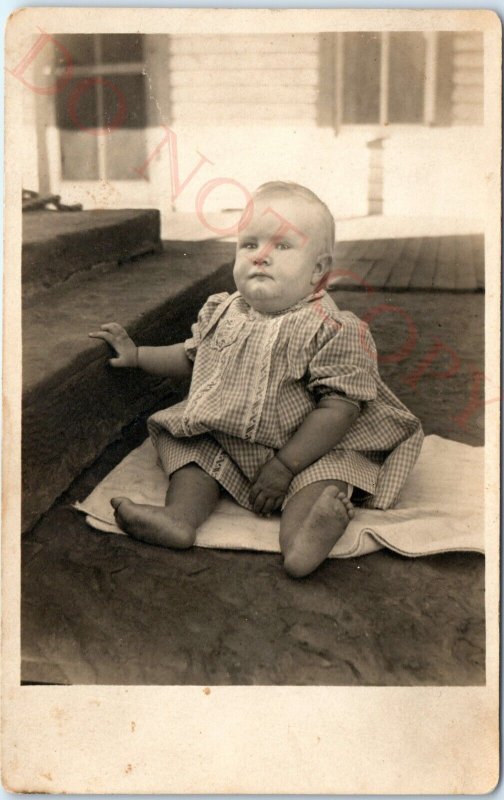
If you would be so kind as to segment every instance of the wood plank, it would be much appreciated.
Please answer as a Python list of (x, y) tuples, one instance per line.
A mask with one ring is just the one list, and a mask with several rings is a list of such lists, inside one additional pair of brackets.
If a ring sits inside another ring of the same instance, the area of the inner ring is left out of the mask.
[(179, 103), (173, 106), (173, 118), (178, 121), (192, 121), (202, 124), (214, 125), (220, 122), (239, 124), (246, 122), (249, 124), (273, 121), (277, 124), (288, 125), (290, 120), (298, 124), (316, 123), (316, 106), (308, 104), (278, 104), (264, 105), (236, 104), (232, 105), (215, 103), (210, 107), (205, 103)]
[[(377, 249), (375, 240), (370, 241), (365, 239), (361, 239), (354, 241), (338, 242), (336, 246), (336, 256), (334, 264), (334, 272), (341, 270), (342, 274), (335, 279), (334, 285), (341, 289), (344, 286), (350, 288), (357, 288), (368, 283), (367, 279), (369, 274), (375, 263), (375, 259), (373, 254)], [(383, 240), (383, 244), (380, 248), (386, 247), (389, 240)]]
[(478, 289), (484, 289), (485, 285), (485, 243), (483, 234), (480, 234), (471, 236), (471, 241), (474, 266), (475, 264), (476, 284)]
[(335, 258), (340, 260), (346, 257), (351, 250), (354, 246), (356, 242), (349, 240), (345, 241), (337, 241), (335, 251)]
[(318, 53), (319, 49), (318, 34), (264, 34), (240, 35), (236, 36), (232, 34), (212, 35), (179, 36), (170, 36), (170, 55), (176, 55), (199, 54), (203, 52), (207, 54), (223, 54), (248, 53), (253, 54), (256, 59), (268, 54), (290, 53), (296, 55), (301, 52), (306, 53)]
[(251, 84), (243, 87), (243, 91), (237, 91), (237, 87), (217, 85), (198, 87), (183, 87), (173, 88), (171, 97), (174, 105), (187, 102), (211, 104), (218, 103), (226, 103), (232, 106), (242, 103), (245, 97), (249, 104), (266, 104), (270, 103), (291, 104), (309, 104), (316, 103), (318, 99), (318, 89), (314, 86), (300, 86), (296, 85), (284, 86), (273, 83), (268, 86), (257, 87)]
[(400, 257), (394, 263), (387, 282), (388, 288), (394, 288), (403, 289), (408, 287), (417, 265), (418, 258), (422, 244), (422, 237), (416, 238), (409, 238), (405, 240), (405, 245)]
[(476, 272), (472, 251), (471, 236), (456, 236), (456, 263), (457, 267), (455, 279), (455, 285), (458, 290), (469, 290), (473, 291), (477, 289)]
[(365, 259), (381, 259), (389, 251), (390, 245), (390, 239), (377, 239), (373, 240), (363, 240), (362, 245), (364, 252)]
[(333, 33), (323, 33), (318, 35), (319, 55), (319, 76), (316, 84), (318, 91), (318, 111), (317, 118), (318, 124), (322, 127), (329, 127), (334, 130), (337, 124), (336, 103), (336, 70), (337, 48), (337, 34)]
[(372, 260), (360, 260), (336, 259), (332, 270), (333, 278), (330, 283), (330, 287), (357, 289), (362, 288), (364, 291), (368, 285), (367, 277), (375, 262)]
[[(347, 243), (348, 245), (345, 256), (348, 260), (357, 261), (363, 259), (365, 260), (369, 251), (369, 240), (354, 240)], [(339, 257), (339, 251), (338, 254)]]
[(223, 58), (223, 55), (202, 53), (197, 55), (176, 55), (170, 58), (170, 68), (173, 72), (185, 70), (197, 71), (202, 70), (238, 70), (257, 69), (259, 63), (265, 69), (316, 69), (318, 65), (318, 55), (309, 53), (291, 54), (272, 54), (260, 55), (256, 53), (234, 53)]
[(318, 69), (279, 69), (273, 68), (241, 70), (234, 72), (221, 69), (212, 70), (176, 71), (170, 73), (170, 87), (189, 87), (221, 85), (232, 86), (240, 88), (251, 86), (268, 86), (272, 84), (283, 86), (288, 86), (294, 83), (298, 86), (318, 86)]
[(471, 85), (463, 84), (455, 86), (455, 87), (452, 93), (452, 100), (456, 103), (474, 105), (472, 104), (483, 105), (483, 86), (473, 84)]
[(469, 68), (465, 69), (458, 69), (454, 77), (455, 81), (457, 85), (477, 85), (483, 87), (484, 83), (483, 71), (479, 68)]
[(458, 68), (464, 69), (471, 68), (477, 68), (483, 70), (483, 52), (460, 52), (454, 54), (454, 63), (455, 75)]
[(440, 238), (440, 244), (438, 252), (437, 265), (434, 281), (435, 288), (439, 290), (445, 290), (454, 289), (456, 284), (456, 237), (452, 236), (444, 236)]
[(483, 52), (483, 39), (481, 33), (456, 33), (453, 37), (453, 50), (456, 52), (461, 52), (472, 51)]
[(477, 124), (483, 121), (483, 114), (484, 112), (483, 105), (475, 104), (463, 104), (457, 103), (453, 105), (453, 115), (454, 123), (470, 123)]
[(419, 252), (415, 271), (411, 277), (409, 289), (425, 289), (429, 290), (434, 288), (434, 276), (436, 271), (437, 257), (440, 241), (439, 237), (424, 237)]
[(406, 239), (400, 238), (387, 240), (388, 244), (387, 251), (381, 259), (375, 261), (372, 268), (367, 275), (367, 280), (370, 285), (376, 288), (383, 288), (387, 287), (389, 278), (395, 263), (400, 259), (406, 244)]

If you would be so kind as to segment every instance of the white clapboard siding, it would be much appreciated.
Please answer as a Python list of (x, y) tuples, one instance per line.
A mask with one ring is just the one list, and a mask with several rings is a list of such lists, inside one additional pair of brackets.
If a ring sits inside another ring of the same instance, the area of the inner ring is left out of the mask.
[(273, 85), (266, 86), (248, 86), (238, 87), (217, 85), (200, 87), (195, 86), (173, 87), (172, 92), (172, 100), (175, 104), (187, 102), (220, 103), (237, 104), (235, 103), (260, 104), (278, 103), (283, 104), (296, 104), (315, 103), (318, 96), (318, 91), (316, 87), (303, 85), (299, 86), (287, 85)]
[(255, 87), (276, 85), (285, 86), (317, 86), (318, 80), (318, 69), (255, 69), (234, 71), (222, 69), (223, 64), (219, 70), (175, 71), (171, 76), (171, 88), (193, 86), (234, 86), (240, 89), (247, 86)]
[(472, 103), (455, 103), (453, 106), (453, 117), (455, 125), (466, 124), (480, 124), (483, 117), (483, 106)]
[(454, 50), (451, 99), (452, 103), (452, 120), (455, 125), (466, 124), (481, 124), (483, 120), (484, 66), (484, 45), (482, 33), (458, 33), (453, 34), (453, 52)]
[(295, 67), (297, 69), (315, 69), (319, 63), (317, 54), (308, 53), (294, 54), (263, 54), (259, 51), (255, 53), (214, 54), (205, 52), (195, 55), (176, 55), (170, 57), (170, 68), (175, 72), (179, 70), (189, 70), (194, 71), (211, 69), (212, 70), (226, 69), (233, 70), (245, 70), (256, 69), (259, 64), (265, 69), (283, 69)]
[(304, 53), (318, 53), (318, 36), (309, 34), (277, 35), (268, 34), (262, 35), (255, 34), (246, 36), (217, 35), (203, 36), (175, 36), (171, 38), (170, 51), (172, 55), (188, 54), (197, 55), (203, 52), (210, 54), (233, 54), (248, 53), (254, 55), (287, 53), (291, 54)]
[(454, 35), (453, 48), (455, 52), (482, 52), (482, 43), (480, 33), (457, 33)]
[(458, 69), (456, 75), (456, 81), (458, 85), (468, 85), (466, 86), (475, 85), (481, 87), (481, 92), (483, 89), (483, 71), (480, 69)]
[(318, 115), (320, 72), (320, 36), (311, 34), (299, 34), (263, 35), (259, 33), (248, 35), (171, 36), (169, 66), (171, 117), (178, 123), (223, 124), (301, 124), (314, 125)]
[(226, 121), (246, 123), (275, 121), (281, 124), (286, 120), (309, 121), (315, 122), (316, 118), (315, 109), (309, 104), (253, 104), (237, 103), (233, 104), (223, 103), (197, 103), (185, 102), (174, 105), (178, 110), (179, 119), (210, 125)]
[(480, 105), (482, 100), (482, 87), (479, 85), (456, 84), (452, 93), (452, 99), (454, 103), (471, 104)]
[(455, 52), (454, 57), (454, 64), (455, 70), (471, 68), (476, 69), (483, 69), (483, 52), (473, 51), (464, 51), (460, 52)]

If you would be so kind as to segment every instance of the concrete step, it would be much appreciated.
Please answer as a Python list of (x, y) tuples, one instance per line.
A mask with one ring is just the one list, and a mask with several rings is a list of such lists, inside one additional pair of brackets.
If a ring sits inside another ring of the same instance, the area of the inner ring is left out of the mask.
[(76, 273), (103, 264), (116, 265), (137, 256), (161, 250), (160, 229), (160, 213), (156, 210), (147, 210), (104, 210), (68, 212), (35, 211), (23, 214), (22, 280), (24, 297), (31, 296), (40, 291), (61, 283)]
[(23, 426), (22, 449), (23, 495), (23, 531), (31, 527), (82, 470), (89, 465), (136, 415), (166, 399), (167, 404), (173, 400), (173, 392), (182, 387), (169, 387), (166, 381), (134, 370), (115, 370), (106, 363), (111, 354), (105, 343), (88, 338), (87, 333), (106, 321), (117, 321), (125, 327), (138, 344), (168, 344), (185, 339), (199, 308), (209, 294), (219, 291), (232, 291), (233, 244), (215, 241), (166, 243), (161, 253), (125, 263), (119, 268), (106, 272), (84, 271), (76, 282), (72, 281), (51, 288), (28, 303), (23, 312)]

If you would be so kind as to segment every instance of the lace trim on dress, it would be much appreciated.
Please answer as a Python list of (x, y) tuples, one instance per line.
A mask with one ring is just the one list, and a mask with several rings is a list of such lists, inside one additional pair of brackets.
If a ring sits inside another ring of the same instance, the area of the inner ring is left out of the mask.
[(266, 333), (264, 350), (261, 356), (261, 367), (259, 371), (252, 395), (254, 399), (251, 406), (250, 413), (247, 426), (245, 430), (245, 439), (254, 441), (260, 421), (263, 407), (267, 390), (273, 349), (279, 335), (282, 322), (282, 317), (276, 316), (268, 321), (268, 329)]

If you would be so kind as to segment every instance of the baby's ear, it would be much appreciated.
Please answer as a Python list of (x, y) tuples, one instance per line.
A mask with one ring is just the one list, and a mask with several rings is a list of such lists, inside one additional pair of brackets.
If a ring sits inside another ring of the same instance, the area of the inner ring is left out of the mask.
[(313, 272), (311, 281), (312, 285), (319, 284), (324, 277), (330, 270), (333, 262), (333, 258), (331, 254), (327, 253), (322, 253), (318, 258)]

